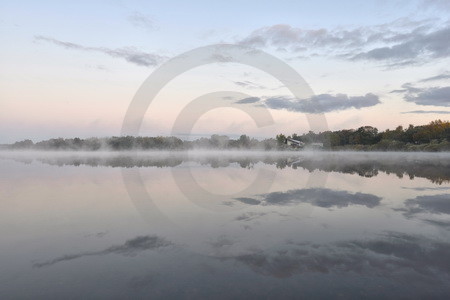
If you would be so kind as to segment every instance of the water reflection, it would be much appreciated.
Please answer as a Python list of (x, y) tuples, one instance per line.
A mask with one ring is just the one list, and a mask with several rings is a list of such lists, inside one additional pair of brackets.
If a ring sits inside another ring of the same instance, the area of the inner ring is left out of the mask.
[[(399, 285), (395, 291), (383, 291), (388, 295), (403, 295), (407, 291), (400, 289), (401, 285), (409, 286), (409, 291), (415, 293), (411, 297), (427, 295), (431, 297), (444, 297), (450, 290), (447, 284), (450, 277), (450, 261), (446, 258), (450, 257), (450, 242), (428, 238), (423, 236), (398, 232), (382, 232), (376, 238), (353, 240), (346, 240), (328, 243), (316, 243), (305, 241), (297, 241), (289, 240), (273, 249), (251, 249), (231, 256), (227, 255), (210, 257), (206, 256), (200, 257), (206, 267), (212, 258), (221, 263), (208, 268), (207, 276), (223, 276), (217, 269), (231, 261), (235, 267), (242, 268), (241, 272), (247, 268), (256, 274), (277, 279), (296, 278), (301, 281), (304, 276), (310, 276), (331, 294), (336, 293), (336, 285), (327, 280), (329, 276), (338, 276), (334, 282), (339, 284), (346, 278), (352, 279), (356, 275), (366, 280), (366, 286), (353, 286), (354, 291), (347, 289), (345, 296), (350, 297), (357, 297), (354, 292), (366, 288), (371, 289), (371, 281), (382, 286), (388, 282)], [(163, 238), (155, 236), (143, 236), (134, 238), (119, 246), (112, 246), (104, 250), (96, 252), (88, 252), (72, 255), (64, 255), (50, 261), (33, 265), (37, 267), (47, 267), (57, 263), (91, 256), (112, 254), (127, 255), (136, 255), (140, 253), (162, 248), (166, 248), (165, 252), (169, 252), (187, 255), (190, 261), (195, 261), (199, 259), (199, 255), (184, 252), (182, 245), (175, 245)], [(153, 287), (158, 278), (153, 274), (149, 274), (139, 277), (134, 277), (129, 284), (138, 290), (149, 285)], [(217, 248), (228, 248), (237, 242), (225, 237), (219, 237), (212, 245)], [(293, 293), (308, 290), (304, 285), (292, 287)], [(198, 276), (195, 271), (186, 273), (186, 276)], [(169, 280), (173, 280), (178, 277), (173, 274)], [(220, 277), (220, 280), (226, 281), (227, 277)], [(378, 296), (381, 294), (377, 293), (369, 296)], [(208, 281), (205, 276), (201, 279)], [(176, 262), (183, 264), (182, 260)]]
[(267, 251), (258, 251), (227, 258), (241, 263), (249, 267), (254, 271), (264, 275), (283, 278), (292, 276), (297, 273), (346, 273), (350, 272), (362, 275), (378, 276), (401, 279), (423, 280), (425, 278), (447, 283), (450, 275), (450, 261), (446, 258), (450, 257), (450, 243), (444, 241), (432, 240), (422, 236), (412, 235), (395, 232), (388, 232), (381, 235), (376, 239), (343, 241), (327, 244), (321, 244), (305, 242), (297, 243), (291, 241), (282, 247), (271, 252)]
[[(412, 199), (407, 199), (404, 203), (404, 207), (395, 209), (393, 210), (403, 212), (403, 215), (407, 218), (420, 220), (431, 225), (440, 227), (443, 229), (448, 230), (450, 227), (450, 194), (439, 194), (435, 195), (428, 195), (418, 196)], [(446, 219), (442, 219), (443, 216)]]
[(126, 241), (124, 244), (112, 246), (100, 251), (84, 252), (76, 254), (67, 254), (48, 261), (36, 263), (33, 264), (33, 267), (38, 268), (47, 267), (58, 263), (72, 260), (77, 259), (88, 256), (96, 256), (112, 254), (118, 254), (122, 255), (133, 256), (139, 253), (139, 252), (157, 249), (169, 246), (173, 244), (163, 238), (156, 236), (139, 236), (132, 239)]
[(413, 199), (409, 199), (405, 201), (406, 208), (404, 209), (405, 215), (410, 216), (419, 213), (445, 214), (450, 214), (450, 194), (440, 194), (438, 195), (419, 196)]
[[(0, 153), (0, 258), (0, 298), (98, 298), (110, 299), (137, 298), (165, 299), (172, 298), (257, 299), (340, 298), (447, 298), (450, 293), (450, 210), (449, 155), (391, 154), (339, 154), (327, 153), (303, 154), (293, 153), (175, 153), (96, 154), (88, 153)], [(119, 168), (136, 168), (141, 176), (131, 184), (142, 183), (154, 201), (151, 209), (158, 209), (165, 219), (142, 219), (129, 197)], [(221, 195), (218, 199), (194, 192), (191, 196), (198, 199), (191, 201), (176, 184), (173, 174), (189, 168), (194, 178), (204, 189)], [(270, 184), (250, 191), (244, 189), (263, 168), (275, 174)], [(324, 186), (308, 181), (309, 175), (326, 174), (328, 179)], [(208, 210), (210, 206), (224, 208), (220, 210)], [(237, 196), (230, 196), (240, 189), (244, 190)]]
[(347, 191), (342, 191), (320, 188), (309, 188), (311, 189), (290, 190), (286, 192), (276, 192), (259, 195), (259, 198), (248, 198), (244, 197), (234, 199), (249, 205), (294, 205), (300, 203), (308, 203), (314, 206), (326, 208), (331, 208), (333, 207), (338, 208), (347, 207), (350, 205), (363, 205), (371, 208), (380, 204), (381, 198), (374, 195), (362, 193), (356, 193), (354, 194)]
[(379, 172), (383, 172), (387, 174), (394, 174), (400, 178), (407, 176), (412, 179), (415, 177), (427, 178), (434, 183), (440, 184), (450, 182), (450, 161), (446, 160), (441, 157), (436, 158), (411, 154), (402, 154), (404, 155), (396, 154), (391, 155), (387, 154), (379, 156), (376, 155), (372, 156), (367, 154), (356, 158), (351, 155), (348, 157), (342, 155), (321, 160), (304, 161), (294, 164), (311, 171), (316, 170), (320, 170), (328, 172), (336, 172), (354, 174), (365, 177), (372, 177), (377, 176)]
[(57, 166), (88, 166), (95, 167), (104, 166), (116, 168), (145, 168), (149, 167), (172, 168), (187, 162), (195, 162), (201, 165), (213, 168), (224, 168), (235, 165), (245, 168), (252, 168), (259, 163), (275, 166), (279, 169), (290, 168), (294, 169), (301, 168), (312, 172), (316, 170), (327, 172), (336, 172), (348, 174), (354, 174), (364, 177), (375, 177), (381, 172), (388, 174), (394, 174), (400, 178), (406, 176), (412, 179), (416, 177), (425, 178), (436, 184), (450, 183), (450, 162), (449, 155), (444, 153), (365, 153), (357, 152), (329, 153), (325, 152), (317, 153), (287, 152), (283, 153), (271, 152), (227, 152), (209, 153), (169, 152), (113, 153), (50, 153), (32, 154), (31, 157), (26, 153), (21, 154), (4, 152), (0, 154), (0, 158), (9, 159), (28, 164), (34, 161)]

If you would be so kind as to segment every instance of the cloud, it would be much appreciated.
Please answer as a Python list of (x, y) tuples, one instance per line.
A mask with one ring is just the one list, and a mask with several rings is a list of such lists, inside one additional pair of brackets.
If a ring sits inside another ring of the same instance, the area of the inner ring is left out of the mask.
[(210, 57), (212, 60), (218, 62), (218, 63), (222, 63), (233, 62), (233, 57), (224, 55), (220, 53), (213, 53)]
[(36, 263), (32, 266), (38, 268), (47, 267), (55, 264), (61, 262), (68, 261), (88, 256), (94, 256), (112, 254), (118, 254), (130, 256), (135, 255), (140, 252), (166, 247), (172, 245), (172, 243), (160, 237), (156, 236), (139, 236), (129, 240), (127, 240), (124, 244), (110, 247), (106, 249), (100, 251), (84, 252), (76, 254), (64, 255), (60, 257), (47, 261), (40, 263)]
[(251, 47), (271, 47), (299, 54), (305, 58), (315, 55), (329, 56), (352, 61), (366, 60), (385, 63), (389, 67), (400, 67), (415, 64), (425, 63), (434, 59), (450, 57), (450, 27), (448, 23), (440, 27), (433, 19), (417, 21), (404, 18), (393, 22), (372, 26), (365, 26), (353, 28), (342, 28), (328, 29), (324, 28), (312, 29), (297, 28), (286, 24), (278, 24), (257, 29), (244, 38), (237, 40), (239, 44)]
[(412, 90), (408, 90), (404, 97), (405, 101), (414, 103), (418, 105), (426, 105), (437, 106), (450, 107), (450, 86), (446, 87), (432, 87)]
[(88, 68), (95, 69), (103, 71), (109, 71), (109, 70), (106, 66), (102, 65), (91, 65), (87, 64), (86, 67)]
[(273, 46), (277, 48), (282, 48), (289, 47), (298, 52), (306, 51), (309, 47), (322, 48), (320, 47), (333, 46), (346, 47), (360, 44), (367, 40), (366, 35), (366, 29), (362, 28), (358, 28), (353, 30), (335, 30), (331, 31), (323, 28), (315, 29), (308, 29), (296, 28), (286, 24), (277, 24), (272, 26), (263, 27), (253, 31), (250, 35), (238, 41), (239, 44), (252, 47), (258, 47)]
[(147, 29), (154, 29), (154, 23), (152, 19), (148, 16), (138, 12), (135, 12), (130, 15), (127, 18), (130, 23), (137, 27), (139, 27)]
[[(390, 92), (391, 93), (404, 93), (404, 99), (405, 101), (414, 103), (418, 105), (431, 106), (435, 106), (450, 107), (450, 86), (440, 87), (417, 87), (411, 83), (406, 83), (401, 86), (403, 89), (397, 89)], [(406, 112), (404, 113), (435, 113), (446, 114), (449, 112), (443, 111), (434, 111), (430, 112), (419, 110), (418, 111)], [(441, 74), (434, 77), (424, 79), (418, 82), (434, 80), (433, 78), (442, 78), (446, 75)]]
[(291, 111), (307, 113), (324, 113), (345, 110), (353, 108), (358, 109), (374, 106), (381, 103), (378, 96), (371, 93), (369, 93), (363, 96), (349, 96), (345, 94), (338, 94), (334, 95), (330, 94), (322, 94), (314, 96), (312, 98), (304, 100), (300, 100), (289, 98), (284, 96), (272, 97), (267, 98), (264, 102), (267, 107), (274, 109), (285, 109)]
[(450, 72), (443, 72), (445, 73), (438, 74), (438, 75), (423, 79), (418, 82), (423, 82), (436, 81), (441, 80), (450, 79)]
[(412, 93), (417, 93), (422, 91), (422, 89), (421, 88), (413, 87), (415, 86), (411, 83), (404, 83), (401, 87), (401, 89), (392, 90), (390, 93), (403, 93), (407, 92)]
[(408, 34), (404, 34), (401, 38), (401, 42), (398, 42), (391, 46), (384, 46), (354, 54), (353, 53), (346, 56), (351, 60), (364, 60), (381, 61), (394, 62), (393, 66), (397, 66), (397, 64), (406, 65), (421, 63), (433, 59), (445, 58), (450, 56), (450, 39), (447, 37), (450, 36), (450, 26), (433, 31), (425, 32), (419, 29)]
[(235, 199), (245, 204), (250, 205), (257, 205), (261, 204), (261, 201), (253, 198), (245, 197), (239, 197), (241, 198), (237, 198)]
[[(431, 86), (425, 87), (419, 87), (416, 85), (423, 83), (448, 79), (450, 78), (450, 72), (445, 72), (434, 76), (430, 77), (419, 80), (417, 82), (413, 83), (408, 82), (403, 84), (400, 89), (393, 90), (389, 93), (403, 93), (405, 101), (414, 103), (418, 105), (429, 106), (433, 106), (450, 107), (450, 86), (445, 86), (435, 87)], [(412, 113), (417, 114), (449, 114), (450, 112), (438, 110), (430, 111), (418, 110), (413, 111), (401, 112), (404, 114), (408, 114)]]
[(109, 232), (107, 231), (103, 231), (105, 232), (100, 232), (89, 234), (84, 235), (84, 237), (92, 237), (101, 238), (108, 234)]
[[(246, 212), (237, 216), (235, 219), (237, 221), (248, 222), (261, 219), (263, 217), (271, 215), (276, 215), (277, 217), (284, 218), (288, 218), (292, 216), (285, 214), (284, 214), (277, 211), (272, 211), (270, 212)], [(238, 201), (245, 203), (245, 199), (252, 199), (250, 198), (239, 198)], [(262, 203), (259, 201), (255, 201), (258, 203), (249, 204), (252, 205), (256, 205)]]
[(140, 51), (133, 47), (127, 47), (112, 49), (104, 47), (89, 47), (69, 42), (61, 41), (50, 37), (42, 36), (35, 36), (35, 41), (42, 41), (54, 44), (58, 46), (62, 47), (66, 49), (78, 50), (92, 52), (97, 52), (105, 54), (111, 57), (125, 59), (126, 61), (139, 66), (152, 67), (159, 65), (164, 59), (164, 57), (157, 54), (149, 53)]
[(380, 197), (374, 195), (362, 193), (357, 193), (353, 194), (346, 191), (341, 191), (322, 188), (311, 188), (309, 189), (302, 189), (292, 190), (285, 192), (276, 192), (260, 195), (260, 198), (236, 198), (234, 199), (249, 205), (278, 205), (282, 206), (289, 205), (294, 205), (300, 203), (308, 203), (314, 206), (325, 208), (340, 208), (347, 207), (351, 205), (362, 205), (371, 208), (380, 205), (381, 199)]
[(429, 111), (419, 110), (415, 110), (417, 111), (412, 111), (402, 112), (402, 114), (450, 114), (450, 111)]
[(243, 87), (249, 89), (266, 89), (268, 88), (264, 86), (247, 80), (243, 80), (245, 81), (233, 81), (233, 83), (241, 87)]
[(237, 101), (234, 103), (241, 104), (248, 104), (255, 103), (260, 101), (260, 98), (256, 97), (247, 97), (249, 98), (245, 98)]
[(446, 0), (422, 0), (421, 7), (426, 8), (430, 8), (432, 7), (439, 10), (449, 10), (450, 12), (450, 1)]

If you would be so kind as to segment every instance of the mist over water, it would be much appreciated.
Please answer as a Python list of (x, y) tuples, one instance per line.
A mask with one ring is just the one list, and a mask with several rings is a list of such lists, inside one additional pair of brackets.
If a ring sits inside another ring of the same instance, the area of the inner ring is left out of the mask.
[(104, 152), (0, 151), (0, 248), (0, 298), (58, 298), (69, 294), (74, 297), (119, 298), (123, 296), (154, 299), (181, 298), (294, 298), (303, 297), (328, 298), (338, 294), (345, 298), (445, 298), (450, 292), (450, 233), (450, 153), (403, 153), (296, 151), (271, 152), (259, 151), (197, 151)]

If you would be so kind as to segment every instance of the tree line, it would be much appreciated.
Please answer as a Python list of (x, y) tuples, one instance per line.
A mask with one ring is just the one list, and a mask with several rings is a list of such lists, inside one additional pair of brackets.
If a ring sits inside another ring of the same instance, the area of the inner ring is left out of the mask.
[(90, 138), (86, 139), (76, 138), (56, 138), (42, 141), (35, 143), (29, 139), (6, 146), (10, 149), (51, 150), (95, 151), (106, 150), (120, 151), (133, 150), (176, 150), (199, 149), (246, 149), (277, 150), (277, 143), (275, 139), (266, 139), (261, 141), (250, 137), (246, 135), (242, 135), (236, 139), (229, 138), (228, 136), (215, 134), (208, 138), (202, 138), (191, 141), (185, 141), (175, 137), (162, 137), (164, 136), (150, 137), (117, 136), (104, 138)]
[(289, 150), (293, 147), (286, 145), (287, 138), (291, 138), (305, 143), (305, 147), (314, 143), (322, 143), (325, 150), (350, 150), (373, 151), (450, 151), (450, 121), (437, 120), (425, 125), (416, 126), (410, 125), (406, 128), (399, 126), (393, 130), (388, 129), (379, 133), (377, 128), (370, 126), (364, 126), (357, 129), (348, 129), (315, 133), (311, 131), (305, 134), (288, 136), (280, 134), (273, 138), (259, 140), (242, 134), (237, 140), (224, 135), (215, 134), (208, 138), (204, 137), (191, 141), (182, 140), (176, 137), (165, 137), (161, 136), (153, 137), (118, 136), (103, 138), (89, 138), (85, 139), (77, 138), (56, 138), (42, 141), (35, 143), (28, 139), (3, 147), (7, 149), (59, 150), (91, 151), (108, 150), (118, 151), (135, 150), (176, 150), (199, 149), (247, 149), (270, 150)]
[[(317, 133), (310, 131), (308, 133), (300, 135), (294, 134), (288, 137), (308, 144), (313, 143), (323, 143), (323, 148), (331, 150), (354, 150), (377, 151), (450, 151), (450, 121), (435, 120), (426, 125), (422, 125), (418, 126), (410, 125), (406, 128), (399, 126), (393, 130), (388, 129), (381, 132), (376, 128), (371, 126), (364, 126), (357, 129), (349, 129), (334, 131), (328, 131)], [(281, 134), (276, 138), (280, 145), (287, 137)]]

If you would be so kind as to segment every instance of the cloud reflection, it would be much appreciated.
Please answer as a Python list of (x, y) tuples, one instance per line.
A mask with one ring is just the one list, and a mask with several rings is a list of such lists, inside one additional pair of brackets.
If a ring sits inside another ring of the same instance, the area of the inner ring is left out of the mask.
[(450, 243), (431, 239), (420, 236), (411, 235), (395, 232), (388, 232), (377, 239), (367, 240), (354, 240), (325, 244), (302, 243), (296, 244), (291, 242), (285, 245), (285, 249), (270, 251), (253, 252), (226, 258), (244, 264), (255, 272), (263, 275), (281, 278), (291, 277), (295, 274), (312, 273), (338, 274), (343, 273), (352, 273), (369, 276), (380, 276), (393, 279), (410, 278), (422, 279), (431, 278), (439, 281), (448, 279), (450, 275), (450, 261), (446, 258), (450, 257)]
[(311, 188), (307, 189), (302, 189), (290, 190), (286, 192), (276, 192), (260, 195), (259, 198), (249, 198), (247, 197), (235, 198), (236, 200), (249, 205), (294, 205), (300, 203), (308, 203), (314, 206), (325, 208), (340, 208), (347, 207), (351, 205), (362, 205), (371, 208), (380, 205), (382, 198), (371, 194), (361, 193), (351, 193), (347, 191), (334, 190), (323, 188)]
[(421, 213), (442, 214), (450, 214), (450, 194), (441, 194), (437, 195), (432, 195), (418, 196), (413, 199), (409, 199), (405, 201), (405, 209), (399, 209), (404, 211), (406, 216), (411, 216), (415, 214)]
[(111, 254), (118, 254), (122, 255), (131, 256), (135, 255), (140, 252), (166, 247), (174, 244), (160, 237), (156, 236), (139, 236), (132, 239), (128, 240), (123, 244), (110, 247), (100, 251), (84, 252), (76, 254), (64, 255), (51, 260), (40, 263), (34, 263), (33, 267), (37, 268), (46, 267), (53, 265), (60, 262), (68, 261), (88, 256), (97, 256)]

